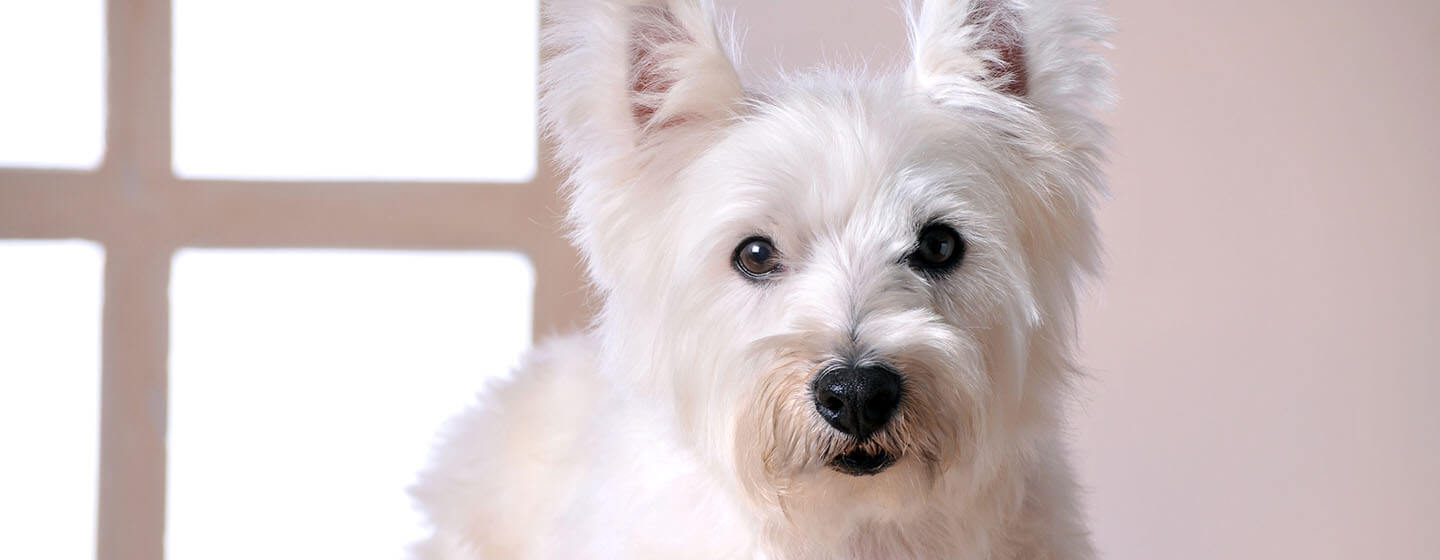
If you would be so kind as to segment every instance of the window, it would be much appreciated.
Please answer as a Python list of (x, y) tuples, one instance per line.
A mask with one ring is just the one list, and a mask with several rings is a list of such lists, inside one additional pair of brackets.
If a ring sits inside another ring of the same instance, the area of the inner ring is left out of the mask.
[[(314, 462), (349, 460), (365, 449), (356, 434), (381, 429), (352, 401), (319, 398), (320, 388), (346, 389), (314, 361), (370, 367), (349, 389), (409, 410), (431, 402), (429, 413), (374, 435), (396, 462), (349, 474), (393, 483), (426, 444), (428, 425), (472, 395), (473, 384), (503, 368), (534, 333), (560, 332), (582, 324), (585, 294), (574, 252), (563, 239), (557, 175), (543, 163), (534, 128), (535, 2), (474, 0), (257, 1), (147, 0), (0, 2), (0, 69), (10, 72), (17, 60), (47, 75), (81, 76), (22, 93), (0, 88), (0, 243), (59, 243), (89, 257), (39, 256), (57, 291), (72, 282), (91, 286), (88, 299), (65, 298), (66, 305), (97, 307), (102, 290), (104, 310), (66, 333), (78, 361), (89, 344), (103, 384), (66, 386), (64, 417), (76, 426), (98, 424), (98, 445), (56, 427), (45, 436), (98, 456), (99, 485), (69, 487), (86, 501), (65, 526), (84, 535), (43, 556), (129, 558), (164, 558), (168, 539), (173, 558), (216, 557), (219, 552), (194, 548), (216, 530), (201, 498), (223, 490), (208, 433), (249, 434), (224, 451), (284, 457), (304, 444), (293, 436), (321, 431), (339, 438)], [(295, 418), (308, 407), (314, 416), (268, 425), (234, 423), (245, 404), (263, 397), (282, 399), (262, 404)], [(43, 157), (6, 148), (37, 150), (44, 139), (6, 127), (16, 114), (33, 115), (60, 148)], [(39, 272), (43, 267), (0, 250), (0, 298), (21, 293), (11, 269)], [(375, 514), (414, 523), (407, 504), (392, 493), (367, 497)], [(22, 329), (62, 312), (36, 303), (1, 319)], [(336, 320), (341, 307), (392, 319), (371, 330)], [(294, 347), (277, 335), (304, 326), (328, 335)], [(0, 360), (0, 389), (33, 382)], [(372, 542), (388, 548), (416, 529), (402, 527)], [(353, 419), (334, 431), (318, 423), (326, 414)], [(68, 27), (67, 35), (38, 30), (42, 19)], [(256, 344), (250, 357), (237, 354), (242, 334)], [(403, 368), (388, 382), (382, 372), (423, 351)], [(267, 390), (284, 370), (289, 391)], [(55, 114), (86, 123), (67, 128), (55, 123)], [(306, 507), (355, 505), (315, 498)], [(81, 55), (54, 54), (47, 45), (76, 49)], [(323, 102), (347, 91), (356, 94), (329, 107)], [(371, 549), (372, 557), (395, 558), (395, 551)], [(0, 548), (0, 557), (37, 555)], [(268, 371), (236, 374), (237, 364)], [(274, 329), (256, 328), (267, 312)], [(89, 516), (90, 532), (72, 522)], [(380, 396), (380, 387), (406, 388)], [(296, 464), (292, 477), (310, 476)]]
[(93, 243), (77, 241), (0, 241), (0, 449), (5, 449), (0, 488), (0, 526), (10, 527), (0, 539), (0, 558), (85, 558), (93, 554), (99, 445), (100, 339), (103, 251)]
[(537, 12), (534, 1), (420, 0), (249, 0), (242, 2), (174, 0), (173, 167), (181, 177), (336, 179), (391, 179), (529, 181), (535, 170), (535, 105)]
[(172, 560), (269, 558), (278, 550), (293, 558), (397, 558), (425, 532), (404, 491), (427, 459), (430, 440), (446, 419), (464, 409), (488, 380), (505, 375), (528, 345), (532, 275), (528, 261), (516, 254), (464, 252), (185, 250), (175, 257), (171, 288), (171, 328), (166, 555)]
[(99, 165), (104, 148), (105, 92), (105, 17), (103, 0), (50, 0), (40, 1), (0, 0), (0, 72), (4, 85), (0, 89), (0, 166), (90, 169)]

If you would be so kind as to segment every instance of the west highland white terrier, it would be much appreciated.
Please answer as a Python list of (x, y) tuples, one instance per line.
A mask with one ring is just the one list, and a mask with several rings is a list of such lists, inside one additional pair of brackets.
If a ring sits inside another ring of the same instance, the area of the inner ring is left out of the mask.
[(730, 54), (735, 52), (707, 0), (551, 0), (543, 9), (541, 108), (545, 127), (569, 173), (569, 218), (601, 305), (587, 333), (541, 344), (512, 378), (487, 390), (476, 407), (454, 420), (413, 493), (436, 532), (412, 550), (420, 558), (849, 558), (1090, 559), (1093, 555), (1062, 437), (1063, 413), (1077, 369), (1074, 359), (1077, 290), (1097, 271), (1099, 255), (1092, 205), (1104, 186), (1099, 166), (1105, 133), (1095, 114), (1109, 101), (1108, 69), (1097, 53), (1109, 24), (1090, 4), (1055, 0), (925, 0), (910, 12), (912, 59), (905, 70), (880, 78), (829, 70), (794, 76), (762, 89), (743, 89)]

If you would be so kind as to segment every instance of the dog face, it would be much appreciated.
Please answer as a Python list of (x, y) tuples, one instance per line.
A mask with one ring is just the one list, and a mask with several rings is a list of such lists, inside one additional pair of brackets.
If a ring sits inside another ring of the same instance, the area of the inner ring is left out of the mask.
[[(671, 413), (699, 455), (755, 503), (781, 511), (838, 512), (850, 519), (895, 513), (923, 500), (935, 485), (981, 480), (1003, 455), (1053, 420), (1068, 370), (1075, 287), (1097, 261), (1089, 199), (1099, 187), (1094, 167), (1102, 131), (1088, 116), (1102, 96), (1099, 62), (1065, 36), (1046, 37), (1046, 29), (1097, 29), (1095, 22), (1031, 12), (1024, 18), (1006, 2), (926, 1), (913, 23), (915, 60), (905, 73), (876, 80), (823, 72), (796, 78), (761, 92), (743, 91), (704, 1), (552, 2), (547, 8), (541, 108), (562, 160), (571, 167), (571, 218), (592, 278), (605, 299), (598, 330), (606, 345), (605, 366)], [(801, 500), (835, 507), (786, 508)]]

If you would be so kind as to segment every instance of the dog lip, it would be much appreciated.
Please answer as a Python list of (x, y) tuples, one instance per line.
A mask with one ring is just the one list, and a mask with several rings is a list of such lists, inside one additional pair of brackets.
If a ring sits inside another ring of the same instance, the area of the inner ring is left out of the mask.
[(869, 476), (878, 474), (894, 464), (896, 460), (895, 456), (887, 452), (883, 451), (873, 454), (858, 449), (847, 453), (836, 456), (830, 463), (830, 467), (840, 473), (852, 476)]

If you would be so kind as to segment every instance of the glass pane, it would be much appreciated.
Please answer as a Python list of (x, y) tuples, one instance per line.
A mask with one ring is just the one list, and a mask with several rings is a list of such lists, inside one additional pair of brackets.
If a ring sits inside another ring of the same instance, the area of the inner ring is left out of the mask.
[(0, 241), (0, 451), (0, 558), (44, 558), (81, 560), (94, 558), (97, 508), (101, 318), (104, 252), (98, 245), (80, 241)]
[(535, 95), (538, 13), (535, 0), (173, 0), (173, 84), (174, 170), (182, 177), (325, 179), (390, 179), (527, 181), (534, 175), (536, 154)]
[(529, 262), (516, 254), (298, 250), (185, 250), (176, 255), (172, 277), (166, 557), (170, 560), (284, 558), (394, 559), (425, 532), (404, 491), (423, 465), (438, 426), (469, 403), (487, 380), (505, 374), (529, 343), (533, 274)]
[(104, 152), (105, 110), (105, 17), (103, 0), (0, 0), (0, 166), (86, 169), (98, 166)]

